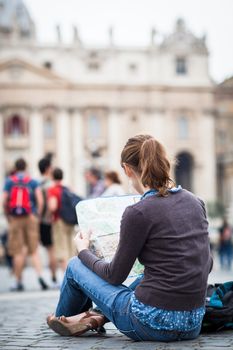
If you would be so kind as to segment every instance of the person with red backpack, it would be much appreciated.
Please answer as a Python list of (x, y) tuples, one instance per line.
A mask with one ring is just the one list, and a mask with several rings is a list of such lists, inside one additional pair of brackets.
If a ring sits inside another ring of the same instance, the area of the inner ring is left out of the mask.
[(47, 289), (48, 287), (42, 277), (42, 267), (38, 251), (39, 243), (39, 234), (38, 217), (41, 213), (43, 202), (42, 194), (38, 186), (38, 182), (30, 177), (26, 172), (27, 165), (25, 159), (21, 158), (15, 161), (15, 174), (7, 178), (4, 186), (3, 201), (4, 211), (7, 218), (9, 226), (8, 249), (9, 253), (13, 258), (13, 272), (16, 280), (14, 286), (10, 289), (13, 291), (20, 291), (25, 290), (22, 281), (22, 274), (25, 262), (26, 253), (31, 256), (32, 263), (36, 271), (38, 278), (38, 282), (43, 290)]
[[(52, 215), (52, 228), (54, 245), (57, 262), (65, 272), (67, 266), (68, 260), (75, 254), (74, 235), (74, 225), (78, 222), (70, 222), (64, 218), (62, 214), (64, 210), (64, 206), (68, 206), (68, 203), (64, 204), (64, 195), (73, 195), (62, 183), (63, 179), (63, 171), (59, 168), (55, 168), (52, 173), (52, 177), (54, 182), (54, 185), (48, 189), (48, 207)], [(75, 214), (75, 203), (73, 209)]]

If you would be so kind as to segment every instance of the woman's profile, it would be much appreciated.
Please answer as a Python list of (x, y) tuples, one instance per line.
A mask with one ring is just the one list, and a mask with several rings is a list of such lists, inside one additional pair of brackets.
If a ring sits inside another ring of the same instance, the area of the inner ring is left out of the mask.
[[(170, 176), (170, 164), (163, 146), (153, 137), (149, 135), (138, 135), (128, 140), (121, 153), (121, 163), (126, 175), (131, 181), (136, 191), (142, 195), (140, 201), (126, 209), (122, 217), (119, 243), (115, 254), (111, 262), (107, 262), (95, 256), (89, 249), (89, 238), (81, 234), (75, 238), (78, 255), (70, 260), (62, 284), (60, 297), (55, 314), (48, 317), (47, 322), (50, 328), (61, 335), (79, 336), (90, 329), (100, 331), (105, 322), (112, 321), (118, 330), (130, 338), (137, 341), (171, 341), (196, 338), (200, 332), (202, 320), (205, 312), (205, 299), (208, 275), (212, 267), (212, 259), (210, 255), (208, 232), (208, 225), (204, 202), (180, 186), (176, 188)], [(137, 278), (132, 285), (128, 287), (123, 284), (137, 258), (144, 267), (144, 274)], [(93, 310), (87, 310), (90, 299), (98, 306)]]

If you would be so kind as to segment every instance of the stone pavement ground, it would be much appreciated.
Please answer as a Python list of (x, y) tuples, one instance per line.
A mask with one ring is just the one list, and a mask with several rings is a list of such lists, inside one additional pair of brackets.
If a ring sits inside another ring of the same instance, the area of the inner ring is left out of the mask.
[[(233, 331), (226, 331), (215, 334), (203, 334), (197, 340), (168, 343), (152, 342), (134, 342), (119, 333), (111, 323), (107, 324), (107, 332), (106, 336), (98, 336), (91, 332), (81, 337), (74, 338), (70, 337), (62, 337), (52, 332), (47, 326), (45, 320), (47, 315), (54, 311), (59, 295), (59, 290), (39, 291), (36, 279), (31, 268), (26, 268), (24, 275), (25, 279), (26, 291), (22, 293), (11, 293), (7, 292), (10, 284), (9, 274), (6, 268), (0, 267), (0, 349), (8, 350), (45, 349), (51, 350), (56, 349), (61, 350), (65, 349), (88, 350), (99, 350), (106, 349), (123, 350), (127, 349), (134, 350), (140, 349), (149, 350), (182, 350), (186, 349), (201, 350), (206, 350), (233, 349)], [(215, 267), (209, 278), (209, 283), (231, 280), (233, 279), (232, 273), (222, 272)], [(50, 273), (46, 270), (47, 278)]]

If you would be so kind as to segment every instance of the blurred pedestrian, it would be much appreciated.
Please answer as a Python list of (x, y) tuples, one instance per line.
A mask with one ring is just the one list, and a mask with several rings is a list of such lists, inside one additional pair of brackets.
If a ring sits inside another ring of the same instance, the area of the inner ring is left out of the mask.
[(59, 168), (55, 168), (52, 173), (52, 178), (54, 183), (53, 186), (48, 189), (48, 207), (52, 215), (52, 229), (54, 245), (56, 258), (57, 262), (65, 272), (68, 260), (75, 254), (74, 237), (74, 225), (69, 224), (64, 221), (61, 217), (60, 213), (62, 209), (62, 195), (64, 188), (63, 183), (63, 171)]
[(231, 268), (233, 256), (233, 252), (232, 233), (232, 229), (228, 222), (227, 221), (224, 217), (223, 222), (223, 223), (219, 230), (220, 237), (219, 244), (219, 248), (220, 264), (222, 269), (225, 269), (230, 270)]
[(42, 289), (48, 289), (47, 285), (42, 277), (42, 266), (39, 254), (39, 233), (38, 214), (41, 213), (43, 202), (42, 194), (39, 188), (38, 182), (29, 176), (26, 171), (27, 164), (23, 157), (15, 161), (15, 168), (16, 172), (14, 175), (7, 178), (5, 183), (3, 197), (4, 212), (8, 220), (9, 227), (8, 248), (9, 255), (13, 256), (13, 269), (15, 278), (15, 282), (11, 289), (13, 291), (22, 291), (24, 288), (22, 281), (22, 274), (25, 263), (26, 253), (31, 256), (32, 263), (36, 271), (38, 277), (38, 281)]
[(1, 237), (1, 241), (4, 253), (4, 256), (6, 264), (10, 270), (11, 271), (13, 271), (13, 260), (11, 255), (9, 255), (8, 248), (8, 235), (9, 237), (8, 230), (6, 229), (2, 232)]
[(104, 183), (101, 177), (101, 171), (95, 168), (90, 168), (90, 169), (86, 171), (85, 176), (89, 186), (89, 190), (88, 197), (91, 198), (95, 198), (101, 196), (105, 189)]
[(40, 160), (38, 164), (39, 169), (42, 176), (42, 180), (40, 183), (40, 187), (42, 192), (43, 198), (43, 206), (40, 218), (40, 239), (42, 244), (46, 249), (48, 254), (49, 262), (49, 266), (51, 273), (52, 282), (55, 286), (57, 285), (56, 270), (56, 260), (53, 242), (52, 231), (52, 216), (49, 210), (48, 205), (48, 190), (52, 185), (51, 175), (52, 171), (51, 158), (52, 157), (46, 156)]
[[(2, 244), (4, 251), (4, 253), (6, 264), (9, 268), (12, 273), (13, 271), (13, 259), (11, 255), (9, 254), (8, 243), (9, 236), (8, 232), (8, 228), (4, 228), (6, 229), (2, 232), (1, 238)], [(9, 177), (14, 176), (16, 172), (15, 168), (11, 168), (7, 173), (6, 176), (5, 180), (6, 179)]]
[(125, 193), (121, 185), (121, 182), (118, 173), (115, 171), (107, 171), (106, 173), (105, 171), (104, 178), (105, 190), (102, 194), (101, 196), (117, 196), (124, 195)]

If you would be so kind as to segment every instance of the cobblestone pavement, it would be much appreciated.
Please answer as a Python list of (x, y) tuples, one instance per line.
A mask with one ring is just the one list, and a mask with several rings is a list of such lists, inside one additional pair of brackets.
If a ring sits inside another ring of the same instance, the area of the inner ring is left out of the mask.
[[(61, 337), (52, 332), (47, 326), (45, 320), (47, 315), (54, 311), (58, 298), (59, 293), (57, 290), (43, 291), (38, 291), (38, 285), (32, 287), (33, 278), (35, 278), (32, 270), (28, 267), (25, 272), (26, 291), (22, 293), (10, 293), (6, 292), (9, 285), (9, 275), (5, 268), (0, 268), (0, 289), (3, 293), (0, 293), (0, 349), (8, 350), (39, 349), (46, 349), (50, 350), (55, 349), (61, 350), (66, 349), (86, 350), (87, 349), (97, 350), (108, 349), (121, 350), (130, 349), (134, 350), (139, 349), (152, 350), (182, 350), (186, 349), (201, 350), (206, 350), (233, 349), (233, 331), (227, 331), (215, 334), (207, 334), (201, 335), (197, 340), (170, 343), (150, 342), (141, 343), (131, 341), (117, 331), (111, 323), (107, 324), (107, 336), (98, 336), (91, 332), (81, 337), (74, 338), (68, 337)], [(216, 282), (229, 280), (233, 278), (232, 274), (222, 272), (214, 270), (210, 276), (210, 282)]]

